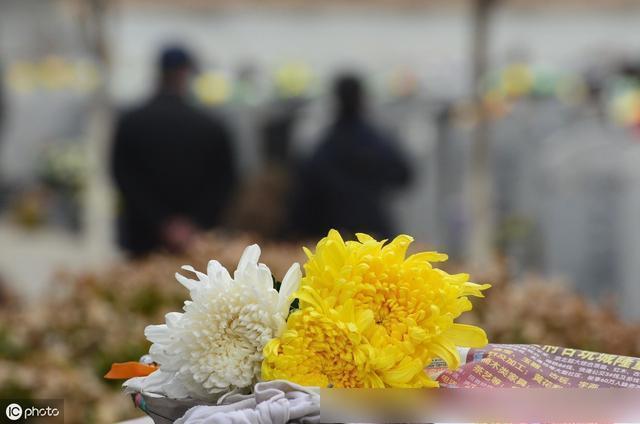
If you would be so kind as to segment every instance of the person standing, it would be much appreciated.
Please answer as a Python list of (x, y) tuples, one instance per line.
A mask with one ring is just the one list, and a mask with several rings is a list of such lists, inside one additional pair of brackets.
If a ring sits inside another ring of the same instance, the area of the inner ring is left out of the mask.
[(395, 233), (394, 223), (386, 204), (386, 196), (391, 190), (407, 185), (411, 180), (411, 172), (408, 162), (394, 141), (370, 122), (366, 115), (366, 95), (364, 86), (359, 76), (345, 73), (337, 78), (334, 88), (334, 96), (336, 104), (336, 118), (326, 131), (319, 146), (307, 161), (302, 162), (299, 168), (297, 181), (298, 186), (293, 193), (291, 219), (292, 233), (299, 236), (317, 236), (325, 233), (331, 228), (335, 228), (347, 234), (365, 232), (381, 237), (390, 237)]
[(158, 249), (182, 252), (198, 231), (209, 229), (217, 225), (234, 187), (236, 176), (231, 136), (224, 123), (192, 104), (188, 95), (190, 80), (195, 70), (195, 62), (188, 49), (178, 46), (164, 48), (159, 57), (158, 64), (159, 81), (156, 93), (142, 105), (121, 115), (116, 127), (112, 159), (112, 172), (121, 197), (120, 245), (133, 256), (140, 256)]

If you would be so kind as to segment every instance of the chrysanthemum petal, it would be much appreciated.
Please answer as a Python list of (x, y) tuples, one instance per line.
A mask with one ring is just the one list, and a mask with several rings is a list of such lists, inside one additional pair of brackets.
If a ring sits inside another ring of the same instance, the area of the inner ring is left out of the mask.
[(242, 272), (246, 269), (251, 266), (256, 266), (258, 262), (261, 252), (260, 248), (256, 243), (247, 247), (244, 251), (239, 261), (238, 265), (237, 270)]
[(217, 281), (221, 284), (225, 286), (231, 283), (232, 280), (230, 275), (226, 268), (221, 265), (217, 260), (209, 260), (207, 267), (207, 273), (210, 281)]
[(201, 283), (197, 281), (185, 277), (178, 273), (175, 273), (175, 276), (176, 280), (190, 291), (191, 291), (201, 286)]
[(463, 285), (463, 291), (465, 295), (469, 295), (477, 297), (484, 297), (484, 295), (481, 291), (491, 288), (491, 284), (478, 284), (469, 282), (465, 282)]
[(375, 239), (369, 235), (364, 233), (357, 233), (355, 234), (357, 239), (360, 243), (365, 243), (371, 241), (375, 241)]
[(161, 325), (150, 325), (145, 328), (144, 333), (145, 337), (150, 341), (156, 343), (154, 342), (164, 343), (170, 341), (170, 334), (168, 330), (167, 325), (163, 324)]
[(407, 359), (391, 370), (383, 372), (383, 377), (389, 386), (394, 387), (410, 382), (419, 373), (425, 372), (422, 363), (417, 359)]
[(303, 304), (308, 304), (317, 310), (322, 313), (328, 313), (327, 306), (324, 301), (319, 295), (318, 292), (309, 287), (302, 287), (296, 294), (302, 306), (307, 306)]
[(456, 369), (460, 364), (460, 359), (459, 354), (453, 342), (448, 339), (441, 337), (439, 337), (437, 341), (431, 344), (430, 347), (431, 351), (438, 357), (445, 361), (450, 369)]
[(302, 277), (302, 272), (298, 263), (294, 263), (288, 270), (283, 279), (280, 287), (278, 304), (277, 309), (283, 316), (287, 316), (292, 299), (292, 294), (299, 289), (300, 281)]
[(181, 269), (194, 273), (202, 283), (208, 281), (208, 276), (205, 274), (201, 272), (194, 269), (193, 266), (189, 265), (182, 265)]
[(446, 336), (450, 338), (456, 345), (467, 347), (472, 347), (476, 348), (485, 346), (488, 342), (486, 334), (484, 330), (475, 326), (464, 324), (454, 323), (452, 327), (447, 331)]
[(410, 256), (405, 260), (408, 262), (443, 262), (449, 259), (447, 254), (441, 253), (433, 251), (427, 252), (421, 252), (414, 254)]

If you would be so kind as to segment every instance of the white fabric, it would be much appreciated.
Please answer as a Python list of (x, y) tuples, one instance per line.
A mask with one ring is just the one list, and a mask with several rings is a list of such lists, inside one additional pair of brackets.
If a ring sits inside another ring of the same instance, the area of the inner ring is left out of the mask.
[(256, 384), (254, 393), (249, 395), (235, 394), (229, 394), (222, 397), (216, 406), (197, 406), (189, 409), (183, 417), (174, 422), (177, 424), (276, 424), (285, 423), (290, 421), (304, 423), (320, 423), (320, 402), (319, 389), (300, 386), (286, 381), (276, 380)]

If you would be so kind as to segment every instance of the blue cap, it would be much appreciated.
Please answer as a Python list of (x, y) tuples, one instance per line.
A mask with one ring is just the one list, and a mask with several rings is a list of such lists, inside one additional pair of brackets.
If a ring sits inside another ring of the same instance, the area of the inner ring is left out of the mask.
[(189, 50), (184, 47), (177, 45), (172, 45), (174, 46), (165, 47), (161, 52), (158, 63), (160, 70), (164, 72), (187, 68), (195, 68), (196, 66), (195, 60)]

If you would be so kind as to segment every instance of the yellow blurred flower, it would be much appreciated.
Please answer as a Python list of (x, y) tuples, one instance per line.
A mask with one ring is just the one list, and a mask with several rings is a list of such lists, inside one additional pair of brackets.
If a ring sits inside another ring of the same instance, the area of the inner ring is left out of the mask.
[(221, 104), (227, 101), (231, 94), (231, 85), (226, 75), (220, 72), (211, 71), (202, 74), (196, 78), (193, 84), (193, 89), (197, 99), (205, 105), (212, 106)]
[(387, 244), (364, 234), (357, 234), (358, 240), (345, 242), (337, 231), (333, 230), (317, 244), (315, 254), (305, 248), (308, 260), (298, 296), (301, 310), (290, 315), (285, 333), (278, 339), (273, 340), (264, 348), (263, 379), (288, 379), (301, 384), (343, 387), (421, 387), (438, 386), (421, 371), (436, 357), (445, 360), (450, 368), (458, 368), (460, 361), (456, 346), (481, 347), (487, 343), (486, 333), (478, 327), (454, 323), (455, 319), (473, 307), (466, 296), (483, 297), (482, 291), (491, 286), (471, 283), (467, 274), (452, 275), (432, 267), (431, 263), (444, 261), (448, 256), (435, 252), (422, 252), (406, 257), (406, 252), (413, 239), (404, 234)]
[(530, 93), (533, 88), (534, 82), (534, 76), (532, 70), (526, 64), (518, 63), (514, 63), (503, 70), (501, 77), (500, 86), (502, 93), (511, 98), (517, 98)]

